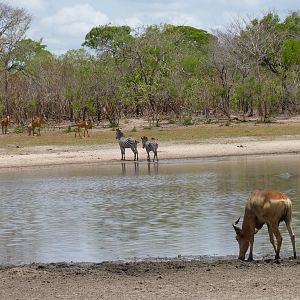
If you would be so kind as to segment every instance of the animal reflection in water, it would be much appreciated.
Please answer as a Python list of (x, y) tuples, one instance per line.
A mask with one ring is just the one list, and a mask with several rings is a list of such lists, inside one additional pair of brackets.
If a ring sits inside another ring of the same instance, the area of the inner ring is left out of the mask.
[[(157, 163), (153, 164), (149, 163), (147, 165), (147, 171), (148, 175), (157, 174), (158, 174), (158, 165)], [(128, 164), (124, 162), (122, 162), (121, 165), (122, 171), (122, 175), (127, 175), (127, 167), (130, 166), (131, 168), (131, 164)], [(139, 162), (134, 162), (134, 175), (139, 175)]]

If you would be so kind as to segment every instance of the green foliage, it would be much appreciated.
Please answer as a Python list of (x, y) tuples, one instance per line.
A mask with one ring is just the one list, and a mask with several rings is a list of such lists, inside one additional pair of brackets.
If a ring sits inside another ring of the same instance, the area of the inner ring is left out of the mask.
[(278, 29), (278, 26), (280, 22), (280, 19), (278, 15), (271, 12), (270, 11), (267, 15), (262, 18), (259, 23), (264, 25), (264, 26), (270, 30), (274, 30)]
[(71, 103), (71, 106), (74, 112), (77, 113), (82, 109), (82, 104), (81, 102), (77, 100), (73, 100)]
[(224, 96), (226, 92), (226, 91), (223, 86), (219, 85), (215, 83), (214, 83), (209, 86), (209, 90), (212, 96), (215, 97), (224, 97)]
[(283, 25), (282, 27), (290, 33), (295, 34), (299, 34), (300, 30), (300, 17), (299, 12), (292, 12), (290, 16), (287, 16), (283, 23)]
[(30, 100), (28, 104), (29, 104), (29, 112), (33, 115), (35, 114), (37, 105), (36, 101), (37, 100), (33, 98), (31, 99)]
[(18, 126), (14, 128), (14, 132), (18, 134), (19, 134), (23, 133), (27, 131), (27, 128), (23, 126)]
[(81, 46), (86, 46), (92, 49), (103, 51), (107, 51), (114, 52), (119, 49), (123, 47), (130, 39), (131, 27), (127, 26), (102, 25), (97, 27), (92, 28), (85, 38), (85, 42)]
[(190, 115), (188, 115), (184, 117), (182, 123), (183, 125), (188, 126), (193, 125), (193, 123), (192, 116)]
[(14, 69), (22, 69), (25, 67), (26, 63), (33, 59), (34, 59), (35, 56), (40, 55), (43, 53), (50, 53), (45, 50), (46, 46), (41, 44), (42, 43), (29, 39), (23, 39), (17, 43), (15, 48), (13, 49), (11, 53), (11, 57), (13, 58), (12, 62), (14, 67)]
[(211, 34), (207, 33), (207, 31), (189, 26), (183, 26), (167, 25), (165, 31), (168, 33), (174, 34), (175, 33), (180, 34), (182, 38), (181, 37), (181, 42), (183, 43), (187, 43), (191, 46), (202, 47), (200, 46), (208, 45), (209, 41), (216, 40), (216, 37)]
[(229, 118), (227, 121), (226, 119), (225, 126), (229, 127), (230, 125), (231, 127), (232, 122)]
[(272, 122), (270, 117), (265, 117), (263, 121), (265, 123), (271, 123)]
[(170, 118), (168, 121), (169, 124), (176, 124), (177, 122), (175, 118)]
[(296, 38), (292, 39), (288, 39), (284, 41), (283, 40), (282, 51), (282, 60), (285, 65), (289, 67), (293, 66), (294, 65), (300, 65), (300, 39), (294, 39)]
[(70, 133), (74, 131), (74, 129), (70, 126), (68, 126), (65, 130), (66, 133)]
[(190, 73), (195, 73), (197, 68), (199, 65), (199, 57), (198, 57), (195, 55), (190, 55), (183, 57), (182, 62), (182, 66), (184, 71)]

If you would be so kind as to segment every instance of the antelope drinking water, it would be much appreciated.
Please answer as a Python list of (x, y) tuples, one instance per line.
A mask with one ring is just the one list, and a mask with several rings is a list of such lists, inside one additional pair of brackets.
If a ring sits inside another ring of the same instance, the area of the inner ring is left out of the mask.
[(246, 204), (242, 228), (236, 226), (239, 220), (239, 219), (233, 224), (236, 234), (236, 238), (239, 245), (239, 259), (244, 260), (247, 251), (250, 245), (250, 250), (248, 259), (249, 261), (253, 260), (253, 255), (254, 235), (262, 228), (264, 224), (267, 224), (270, 240), (273, 246), (275, 253), (275, 259), (279, 259), (280, 250), (282, 242), (282, 237), (278, 228), (281, 221), (285, 222), (289, 233), (293, 249), (293, 255), (295, 259), (296, 257), (295, 236), (291, 226), (292, 212), (292, 204), (290, 199), (284, 194), (280, 192), (269, 190), (253, 190)]

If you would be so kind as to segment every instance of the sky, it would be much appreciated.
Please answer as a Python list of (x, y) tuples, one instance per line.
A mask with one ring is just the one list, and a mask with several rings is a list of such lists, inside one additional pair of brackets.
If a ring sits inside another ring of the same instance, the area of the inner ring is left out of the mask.
[(214, 29), (220, 29), (224, 28), (238, 18), (248, 18), (261, 17), (266, 13), (270, 11), (275, 11), (282, 19), (292, 11), (300, 11), (300, 0), (197, 0), (88, 0), (84, 1), (78, 0), (0, 0), (1, 1), (13, 7), (20, 7), (26, 9), (27, 12), (32, 15), (32, 21), (31, 26), (27, 33), (28, 37), (39, 41), (42, 37), (42, 43), (47, 45), (47, 50), (58, 55), (72, 49), (79, 49), (84, 41), (86, 35), (93, 27), (110, 23), (114, 25), (128, 25), (134, 28), (144, 25), (167, 23), (177, 25), (187, 25), (213, 32)]

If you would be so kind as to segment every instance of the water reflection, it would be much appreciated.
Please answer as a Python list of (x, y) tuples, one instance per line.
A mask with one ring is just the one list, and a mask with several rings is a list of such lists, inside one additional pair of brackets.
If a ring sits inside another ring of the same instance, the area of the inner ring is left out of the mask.
[[(65, 167), (8, 170), (0, 172), (0, 263), (15, 263), (67, 261), (98, 261), (150, 256), (205, 255), (218, 255), (237, 254), (238, 249), (231, 223), (243, 214), (244, 204), (252, 188), (269, 188), (283, 191), (291, 197), (294, 207), (293, 227), (297, 237), (297, 244), (299, 249), (300, 214), (299, 156), (275, 157), (249, 157), (234, 159), (205, 160), (163, 161), (158, 163), (138, 162), (125, 162), (108, 165), (71, 166)], [(267, 231), (264, 227), (256, 237), (254, 249), (255, 254), (272, 253), (272, 247), (269, 242)], [(282, 250), (291, 253), (291, 247), (285, 226), (281, 226), (284, 238)]]
[[(134, 167), (134, 174), (137, 175), (139, 174), (139, 163), (138, 161), (134, 161), (133, 163)], [(122, 175), (126, 176), (124, 175), (128, 174), (126, 172), (126, 164), (129, 164), (125, 162), (121, 162), (122, 170)]]
[[(147, 167), (148, 175), (154, 174), (158, 174), (158, 162), (147, 162)], [(121, 162), (121, 165), (122, 175), (125, 176), (127, 175), (126, 169), (128, 164), (132, 165), (132, 162), (127, 163), (125, 162)], [(134, 168), (134, 175), (138, 176), (139, 174), (139, 162), (133, 162)]]

